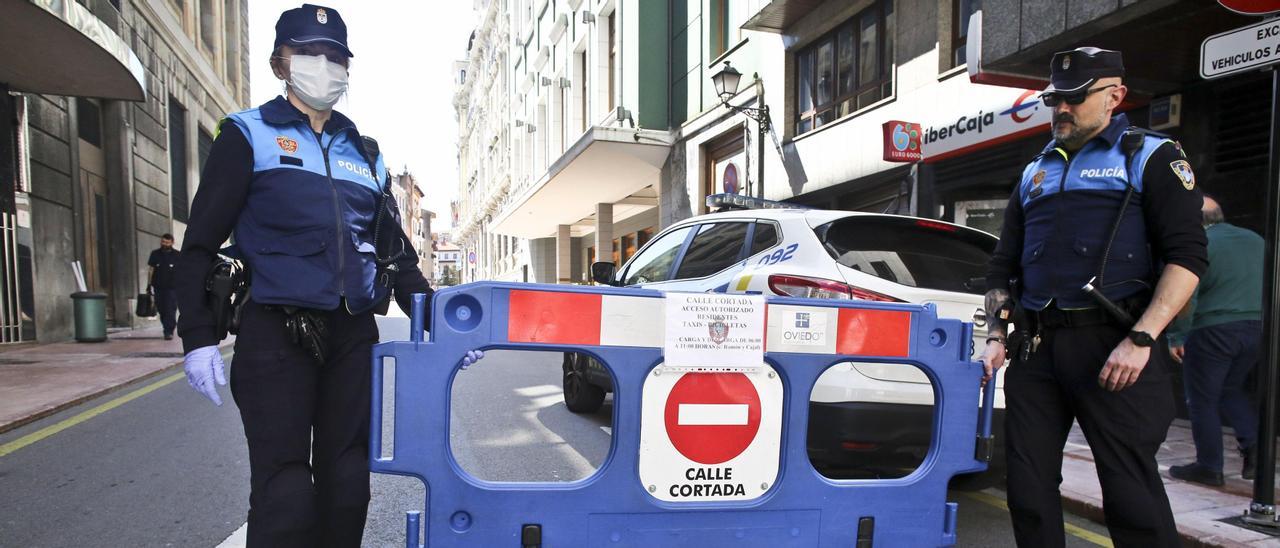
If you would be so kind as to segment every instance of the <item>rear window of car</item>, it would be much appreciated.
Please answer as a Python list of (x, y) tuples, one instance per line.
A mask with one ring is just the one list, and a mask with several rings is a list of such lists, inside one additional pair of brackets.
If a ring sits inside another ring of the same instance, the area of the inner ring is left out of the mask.
[(884, 217), (851, 217), (818, 226), (815, 231), (829, 253), (839, 264), (893, 282), (912, 287), (977, 294), (985, 293), (984, 283), (979, 281), (985, 277), (989, 259), (995, 248), (997, 239), (982, 232), (928, 220)]

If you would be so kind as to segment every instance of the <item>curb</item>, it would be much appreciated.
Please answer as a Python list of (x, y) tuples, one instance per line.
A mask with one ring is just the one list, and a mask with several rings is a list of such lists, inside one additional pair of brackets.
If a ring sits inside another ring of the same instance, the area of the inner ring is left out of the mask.
[[(1177, 529), (1184, 547), (1193, 548), (1251, 548), (1252, 545), (1220, 538), (1215, 534), (1199, 530), (1179, 523)], [(1100, 501), (1091, 497), (1083, 497), (1076, 498), (1063, 494), (1061, 498), (1065, 510), (1084, 517), (1099, 524), (1105, 525), (1105, 515)]]
[[(93, 399), (141, 384), (167, 374), (182, 365), (183, 361), (179, 360), (153, 371), (78, 397), (35, 412), (24, 417), (0, 425), (0, 434), (17, 429)], [(219, 350), (224, 354), (232, 348), (234, 343), (219, 345)]]

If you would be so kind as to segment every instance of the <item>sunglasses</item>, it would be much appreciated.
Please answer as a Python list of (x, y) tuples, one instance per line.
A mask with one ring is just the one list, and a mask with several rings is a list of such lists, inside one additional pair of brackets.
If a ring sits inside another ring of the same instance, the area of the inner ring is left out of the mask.
[(1081, 92), (1066, 94), (1053, 92), (1042, 94), (1041, 98), (1044, 104), (1049, 107), (1055, 107), (1065, 101), (1068, 105), (1080, 105), (1091, 95), (1097, 92), (1116, 86), (1115, 84), (1110, 84)]

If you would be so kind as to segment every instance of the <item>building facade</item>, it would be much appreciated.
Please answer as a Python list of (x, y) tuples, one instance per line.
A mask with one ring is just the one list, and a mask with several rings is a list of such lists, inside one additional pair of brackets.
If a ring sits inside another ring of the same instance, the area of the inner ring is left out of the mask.
[(18, 160), (0, 164), (5, 241), (3, 263), (5, 285), (0, 301), (0, 341), (28, 340), (53, 341), (69, 339), (72, 331), (71, 294), (83, 288), (105, 294), (109, 326), (133, 326), (149, 321), (133, 317), (133, 299), (147, 287), (147, 259), (162, 234), (174, 233), (179, 247), (202, 166), (222, 116), (245, 107), (249, 96), (247, 0), (127, 0), (48, 3), (32, 0), (3, 0), (0, 46), (7, 52), (0, 64), (0, 129), (0, 157)]
[[(941, 219), (998, 233), (1006, 201), (1024, 166), (1049, 141), (1050, 110), (1039, 102), (1052, 52), (1090, 44), (1124, 51), (1130, 97), (1122, 107), (1132, 122), (1179, 137), (1206, 189), (1221, 195), (1231, 221), (1260, 231), (1265, 163), (1268, 102), (1265, 76), (1255, 72), (1208, 83), (1197, 76), (1198, 45), (1204, 37), (1250, 22), (1212, 2), (1185, 0), (1132, 0), (1108, 2), (1041, 0), (682, 0), (667, 2), (512, 0), (476, 3), (485, 16), (472, 41), (468, 60), (458, 64), (460, 185), (457, 226), (466, 262), (464, 280), (505, 279), (557, 283), (584, 283), (595, 259), (623, 263), (658, 229), (707, 211), (707, 195), (739, 192), (829, 209), (894, 213)], [(922, 162), (885, 161), (885, 132), (891, 121), (921, 125)], [(718, 96), (711, 80), (727, 63), (743, 75), (737, 93)], [(768, 128), (723, 104), (769, 109)], [(1159, 36), (1178, 36), (1175, 46)], [(511, 275), (527, 265), (528, 276)]]
[[(508, 3), (478, 2), (484, 16), (470, 46), (470, 57), (459, 73), (460, 178), (458, 240), (467, 258), (463, 280), (496, 279), (550, 283), (583, 283), (596, 256), (623, 261), (657, 231), (659, 173), (673, 142), (668, 107), (667, 22), (671, 12), (667, 3), (618, 0), (516, 0)], [(470, 263), (470, 252), (477, 252), (477, 262)]]

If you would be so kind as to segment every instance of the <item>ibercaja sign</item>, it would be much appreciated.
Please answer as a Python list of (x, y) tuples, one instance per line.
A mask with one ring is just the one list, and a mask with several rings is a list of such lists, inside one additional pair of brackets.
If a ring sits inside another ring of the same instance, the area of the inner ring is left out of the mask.
[(883, 123), (883, 160), (893, 162), (914, 162), (923, 160), (921, 143), (922, 129), (920, 124), (900, 121), (892, 120)]

